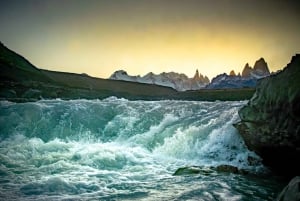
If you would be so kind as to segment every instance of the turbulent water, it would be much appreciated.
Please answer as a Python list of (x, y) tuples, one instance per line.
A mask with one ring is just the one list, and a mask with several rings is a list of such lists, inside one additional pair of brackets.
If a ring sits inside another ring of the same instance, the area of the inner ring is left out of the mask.
[[(250, 157), (259, 160), (258, 156), (248, 150), (232, 124), (239, 120), (237, 110), (247, 102), (199, 102), (177, 101), (131, 101), (111, 97), (104, 100), (47, 100), (25, 103), (15, 103), (2, 101), (0, 107), (0, 200), (272, 200), (276, 195), (281, 187), (274, 179), (257, 176), (266, 170), (260, 162), (252, 163), (247, 159)], [(222, 164), (232, 165), (247, 170), (251, 174), (245, 175), (212, 172), (207, 174), (172, 176), (178, 168), (188, 166), (215, 167)]]

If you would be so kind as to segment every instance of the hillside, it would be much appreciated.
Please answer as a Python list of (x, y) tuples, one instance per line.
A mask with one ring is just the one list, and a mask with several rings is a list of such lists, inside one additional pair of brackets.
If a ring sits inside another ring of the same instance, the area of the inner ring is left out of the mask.
[(166, 99), (189, 100), (206, 100), (210, 101), (219, 100), (242, 100), (249, 99), (255, 91), (251, 89), (221, 90), (207, 90), (207, 89), (191, 91), (179, 92), (169, 87), (160, 86), (152, 84), (141, 83), (97, 78), (84, 74), (79, 74), (64, 72), (60, 72), (38, 69), (22, 56), (8, 49), (1, 42), (0, 47), (0, 99), (15, 101), (33, 101), (41, 99), (50, 99), (54, 98), (69, 99), (77, 99), (81, 98), (88, 99), (101, 99), (114, 96), (131, 100), (159, 100)]

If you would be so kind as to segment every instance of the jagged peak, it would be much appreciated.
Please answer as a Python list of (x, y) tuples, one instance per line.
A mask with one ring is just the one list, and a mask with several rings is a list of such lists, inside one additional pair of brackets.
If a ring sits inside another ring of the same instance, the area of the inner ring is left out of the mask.
[(249, 64), (250, 63), (246, 63), (244, 67), (244, 69), (247, 68), (253, 69), (252, 68)]
[(231, 76), (236, 76), (236, 74), (234, 70), (231, 70), (229, 74)]
[(197, 68), (194, 76), (194, 79), (198, 80), (199, 78), (200, 80), (199, 72)]
[(259, 69), (264, 70), (268, 70), (269, 71), (267, 63), (264, 58), (261, 57), (261, 58), (256, 61), (253, 68), (255, 70)]
[(243, 69), (242, 73), (242, 77), (249, 77), (250, 76), (253, 69), (249, 66), (249, 63), (246, 63)]
[(300, 60), (300, 54), (296, 53), (298, 54), (296, 54), (293, 56), (292, 57), (291, 62), (296, 62), (294, 61)]

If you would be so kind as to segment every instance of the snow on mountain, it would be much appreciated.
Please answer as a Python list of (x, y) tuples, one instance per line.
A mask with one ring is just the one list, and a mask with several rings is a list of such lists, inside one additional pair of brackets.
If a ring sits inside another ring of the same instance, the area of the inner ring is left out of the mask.
[(115, 72), (111, 75), (109, 79), (120, 80), (144, 83), (153, 84), (170, 87), (176, 89), (177, 91), (196, 90), (203, 88), (205, 88), (209, 81), (208, 77), (204, 76), (201, 74), (199, 74), (198, 69), (196, 72), (194, 77), (192, 78), (188, 78), (185, 74), (181, 74), (173, 72), (166, 73), (164, 72), (160, 74), (155, 74), (151, 72), (142, 77), (138, 75), (139, 76), (134, 76), (128, 75), (126, 71), (122, 70), (120, 70)]
[(228, 75), (225, 73), (223, 74), (221, 74), (212, 79), (211, 83), (209, 85), (208, 84), (206, 88), (211, 89), (215, 89), (236, 88), (240, 88), (255, 87), (257, 82), (257, 79), (253, 77), (248, 77), (236, 76)]
[(257, 82), (257, 80), (270, 75), (270, 72), (267, 64), (263, 58), (260, 58), (260, 59), (256, 61), (253, 68), (249, 66), (248, 62), (244, 68), (242, 72), (242, 76), (238, 75), (235, 74), (232, 70), (228, 76), (226, 73), (219, 75), (212, 79), (211, 83), (205, 88), (212, 89), (237, 88), (254, 87), (255, 87)]
[(256, 61), (253, 68), (250, 67), (248, 63), (245, 66), (242, 72), (242, 76), (245, 77), (252, 77), (258, 79), (265, 77), (270, 75), (270, 72), (267, 64), (263, 58), (260, 58), (260, 59)]
[(251, 87), (255, 87), (258, 79), (271, 75), (267, 64), (263, 58), (261, 58), (256, 61), (253, 68), (247, 63), (244, 68), (241, 75), (240, 73), (236, 74), (233, 70), (227, 75), (226, 73), (218, 75), (212, 79), (211, 84), (209, 79), (201, 74), (197, 70), (193, 78), (188, 78), (185, 74), (181, 74), (173, 72), (157, 74), (151, 72), (147, 74), (142, 77), (138, 75), (139, 76), (134, 76), (128, 75), (126, 71), (122, 70), (117, 71), (112, 74), (109, 79), (122, 80), (127, 81), (144, 83), (153, 84), (170, 87), (176, 89), (177, 91), (196, 90), (204, 88), (211, 89), (239, 88)]

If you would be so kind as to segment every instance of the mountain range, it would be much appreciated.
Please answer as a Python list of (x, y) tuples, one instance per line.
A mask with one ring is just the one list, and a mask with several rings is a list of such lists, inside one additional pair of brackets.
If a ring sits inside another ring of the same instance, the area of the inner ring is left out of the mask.
[(201, 73), (200, 75), (197, 69), (196, 72), (193, 78), (188, 78), (185, 74), (181, 74), (173, 72), (164, 73), (166, 72), (164, 72), (160, 74), (155, 74), (151, 72), (147, 74), (142, 77), (138, 75), (139, 76), (132, 76), (128, 75), (126, 71), (122, 70), (120, 70), (115, 72), (111, 75), (109, 79), (118, 80), (122, 80), (126, 81), (144, 83), (170, 87), (177, 90), (177, 91), (196, 90), (203, 88), (210, 82), (207, 76), (203, 76)]
[(263, 58), (256, 61), (253, 68), (247, 63), (244, 68), (241, 76), (240, 72), (237, 76), (233, 70), (228, 74), (225, 73), (215, 76), (210, 83), (209, 77), (203, 75), (196, 70), (194, 77), (190, 78), (184, 74), (181, 74), (173, 72), (164, 72), (159, 74), (155, 74), (151, 72), (141, 77), (140, 75), (134, 76), (129, 75), (126, 71), (122, 70), (118, 70), (111, 75), (109, 79), (114, 80), (120, 80), (132, 82), (144, 83), (153, 84), (157, 85), (170, 87), (178, 91), (197, 90), (206, 88), (207, 89), (218, 89), (241, 88), (252, 88), (256, 86), (257, 80), (270, 75), (270, 72), (267, 64)]
[[(166, 100), (164, 99), (181, 100), (212, 101), (219, 100), (245, 100), (250, 98), (254, 94), (254, 89), (240, 89), (220, 90), (206, 89), (191, 91), (185, 91), (181, 92), (168, 87), (151, 84), (125, 81), (121, 80), (103, 79), (90, 76), (84, 73), (80, 74), (65, 72), (52, 71), (41, 69), (35, 66), (22, 56), (6, 47), (0, 41), (0, 100), (6, 100), (18, 102), (36, 101), (42, 99), (52, 99), (59, 98), (68, 100), (71, 99), (103, 99), (113, 96), (130, 100)], [(195, 80), (204, 78), (196, 73)]]

